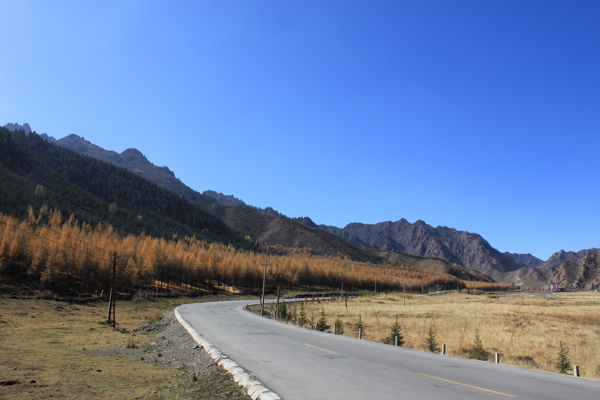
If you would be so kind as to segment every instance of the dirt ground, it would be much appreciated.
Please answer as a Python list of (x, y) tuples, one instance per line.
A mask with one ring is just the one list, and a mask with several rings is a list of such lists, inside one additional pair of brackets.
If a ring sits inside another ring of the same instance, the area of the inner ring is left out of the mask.
[(43, 300), (0, 299), (0, 399), (142, 399), (187, 399), (246, 400), (250, 398), (240, 386), (199, 347), (174, 317), (173, 309), (184, 302), (199, 301), (194, 299), (129, 302), (118, 303), (118, 323), (116, 331), (104, 322), (106, 304), (102, 302), (91, 304), (76, 304)]

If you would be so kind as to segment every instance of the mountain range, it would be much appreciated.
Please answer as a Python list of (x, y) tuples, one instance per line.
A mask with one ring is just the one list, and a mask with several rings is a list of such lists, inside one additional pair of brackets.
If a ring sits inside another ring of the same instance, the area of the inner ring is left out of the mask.
[[(269, 207), (262, 209), (248, 205), (236, 197), (208, 190), (201, 193), (182, 183), (169, 168), (153, 165), (138, 149), (128, 149), (121, 153), (103, 149), (74, 134), (58, 140), (42, 133), (47, 141), (83, 154), (124, 168), (186, 198), (220, 219), (230, 228), (256, 241), (267, 244), (310, 249), (315, 254), (348, 256), (356, 260), (375, 261), (387, 259), (405, 262), (459, 275), (473, 279), (483, 279), (487, 275), (499, 281), (542, 286), (562, 264), (596, 253), (599, 249), (590, 249), (577, 252), (557, 252), (545, 262), (529, 254), (500, 253), (478, 234), (441, 226), (433, 227), (422, 221), (411, 223), (404, 219), (373, 224), (352, 223), (342, 228), (315, 224), (309, 217), (289, 218)], [(27, 133), (31, 132), (31, 127), (11, 124), (6, 126), (10, 130), (23, 129)]]

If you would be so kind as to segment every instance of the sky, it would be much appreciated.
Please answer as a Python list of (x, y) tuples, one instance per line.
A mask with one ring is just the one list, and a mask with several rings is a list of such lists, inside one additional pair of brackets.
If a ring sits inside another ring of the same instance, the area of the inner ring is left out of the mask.
[(374, 223), (404, 219), (478, 233), (501, 252), (530, 253), (544, 260), (558, 250), (575, 251), (600, 245), (599, 179), (600, 119), (600, 1), (459, 0), (363, 1), (344, 0), (134, 1), (0, 0), (0, 123), (29, 123), (33, 130), (58, 138), (74, 133), (103, 148), (119, 152), (136, 147), (154, 164), (169, 167), (184, 183), (198, 191), (211, 190), (238, 197), (252, 206), (273, 208), (290, 217), (309, 216), (315, 223), (342, 227), (351, 222)]

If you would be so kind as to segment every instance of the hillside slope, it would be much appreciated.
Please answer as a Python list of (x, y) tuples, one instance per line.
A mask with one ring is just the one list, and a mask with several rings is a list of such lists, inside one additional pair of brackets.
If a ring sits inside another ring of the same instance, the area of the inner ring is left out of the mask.
[[(494, 272), (503, 263), (486, 254), (495, 251), (479, 242), (487, 243), (480, 236), (461, 232), (462, 243), (459, 247), (453, 243), (445, 244), (455, 239), (447, 239), (458, 231), (438, 226), (437, 231), (420, 221), (409, 225), (415, 227), (417, 231), (428, 231), (415, 238), (415, 242), (405, 246), (393, 240), (390, 235), (382, 241), (373, 241), (358, 234), (331, 227), (325, 228), (316, 226), (309, 217), (293, 219), (287, 218), (271, 208), (261, 209), (247, 205), (241, 200), (212, 191), (206, 191), (201, 194), (190, 188), (177, 179), (168, 167), (158, 167), (149, 162), (143, 154), (135, 149), (129, 149), (120, 154), (113, 151), (108, 151), (87, 141), (83, 138), (73, 134), (59, 140), (43, 135), (48, 141), (77, 152), (125, 168), (134, 173), (201, 205), (207, 211), (223, 220), (228, 227), (250, 237), (255, 241), (271, 245), (299, 248), (309, 248), (314, 254), (349, 257), (354, 260), (380, 262), (385, 258), (396, 260), (407, 257), (407, 253), (426, 258), (415, 258), (419, 264), (433, 270), (441, 270), (434, 259), (428, 261), (427, 257), (441, 257), (448, 261), (448, 265), (457, 264), (482, 272)], [(470, 273), (446, 266), (442, 268), (466, 279), (475, 279), (479, 276), (476, 272)], [(395, 255), (393, 251), (406, 253), (402, 256)], [(463, 262), (465, 257), (470, 257), (471, 263)], [(373, 245), (376, 249), (365, 247), (365, 243)], [(387, 250), (379, 253), (374, 249)], [(434, 235), (437, 240), (430, 240)], [(469, 254), (456, 255), (461, 252)]]
[(584, 249), (577, 252), (561, 250), (551, 255), (549, 259), (538, 267), (544, 270), (549, 272), (549, 275), (557, 268), (562, 264), (568, 261), (576, 260), (587, 255), (595, 254), (596, 252), (600, 251), (600, 249), (594, 248)]
[(551, 276), (548, 282), (556, 283), (560, 289), (573, 290), (590, 290), (600, 288), (600, 251), (596, 253), (584, 256), (575, 260), (567, 261), (557, 267)]
[(495, 249), (479, 235), (468, 232), (440, 226), (435, 228), (422, 221), (411, 223), (404, 219), (394, 222), (389, 221), (371, 225), (370, 224), (352, 223), (343, 228), (332, 227), (321, 225), (320, 228), (337, 235), (357, 245), (367, 245), (380, 249), (391, 250), (418, 256), (438, 257), (471, 270), (476, 270), (492, 277), (525, 267), (522, 263)]
[(48, 140), (78, 153), (85, 155), (122, 167), (151, 181), (162, 187), (175, 192), (193, 202), (201, 202), (210, 203), (215, 201), (210, 198), (190, 188), (178, 179), (172, 171), (166, 166), (162, 167), (157, 166), (150, 162), (139, 150), (132, 148), (125, 150), (120, 154), (114, 151), (106, 150), (74, 134), (72, 134), (64, 138), (58, 140), (49, 137)]
[(237, 232), (227, 227), (221, 220), (173, 192), (165, 189), (122, 168), (77, 153), (55, 145), (34, 134), (26, 135), (24, 131), (12, 132), (0, 127), (0, 188), (3, 194), (0, 198), (0, 212), (19, 218), (26, 216), (29, 205), (38, 210), (42, 205), (61, 211), (66, 216), (73, 214), (80, 222), (109, 224), (124, 234), (145, 234), (157, 237), (170, 238), (174, 235), (185, 236), (195, 236), (199, 239), (228, 243), (242, 247), (253, 246)]

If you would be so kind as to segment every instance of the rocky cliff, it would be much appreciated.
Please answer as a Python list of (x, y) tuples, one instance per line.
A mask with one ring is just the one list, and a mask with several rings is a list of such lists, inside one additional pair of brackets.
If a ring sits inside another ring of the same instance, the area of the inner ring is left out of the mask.
[(509, 256), (498, 251), (479, 235), (472, 233), (441, 226), (435, 228), (420, 220), (410, 224), (405, 218), (398, 221), (394, 222), (387, 221), (375, 224), (352, 223), (343, 228), (339, 228), (321, 225), (320, 228), (343, 238), (356, 245), (366, 245), (381, 249), (390, 250), (419, 256), (438, 257), (472, 270), (476, 270), (492, 277), (525, 267), (525, 265)]
[(575, 260), (567, 261), (557, 267), (551, 276), (548, 282), (557, 285), (559, 289), (574, 290), (587, 290), (598, 289), (600, 286), (600, 252), (581, 257)]

